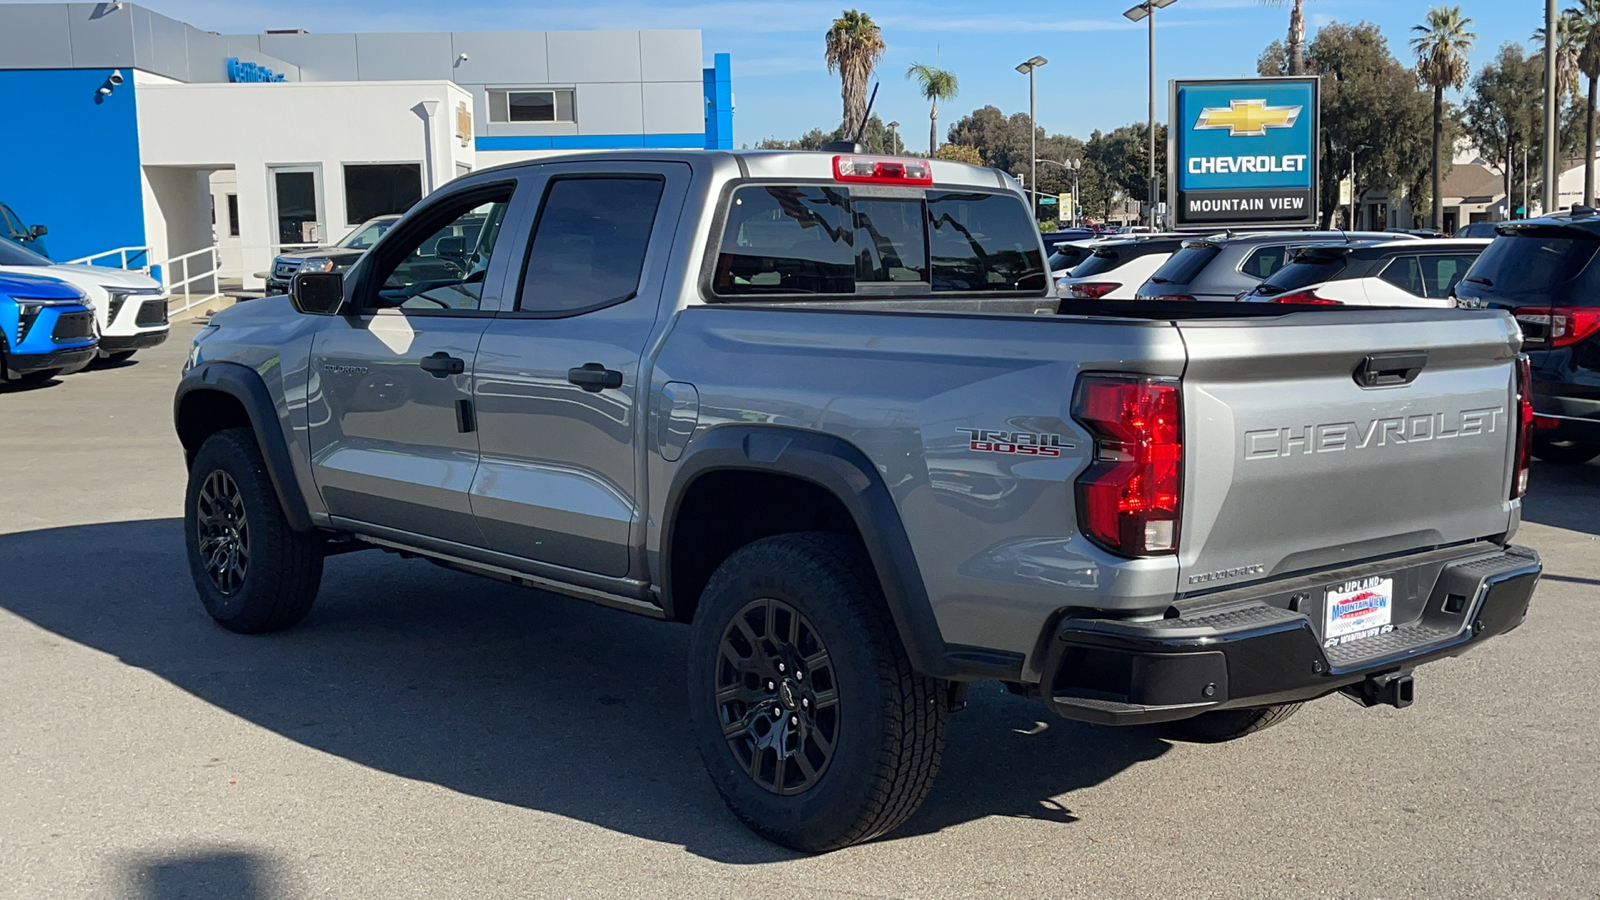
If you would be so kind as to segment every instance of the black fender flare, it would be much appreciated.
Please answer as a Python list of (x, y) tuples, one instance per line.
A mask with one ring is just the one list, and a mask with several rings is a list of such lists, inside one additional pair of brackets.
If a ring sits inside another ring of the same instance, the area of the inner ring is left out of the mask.
[[(315, 528), (303, 495), (298, 489), (283, 424), (264, 380), (256, 370), (239, 363), (224, 361), (203, 362), (184, 375), (175, 392), (173, 411), (175, 428), (181, 436), (184, 431), (184, 409), (186, 399), (199, 392), (213, 392), (225, 394), (240, 403), (249, 419), (276, 494), (290, 528), (301, 533)], [(185, 445), (186, 463), (191, 462), (193, 449)]]
[(1019, 678), (1022, 656), (995, 650), (946, 644), (930, 604), (925, 585), (897, 506), (878, 470), (858, 447), (835, 435), (784, 426), (735, 424), (716, 427), (696, 437), (682, 460), (667, 495), (660, 555), (663, 596), (671, 609), (671, 560), (678, 510), (694, 481), (711, 472), (730, 470), (768, 472), (809, 481), (836, 496), (852, 517), (879, 579), (882, 592), (912, 667), (928, 676), (963, 680)]

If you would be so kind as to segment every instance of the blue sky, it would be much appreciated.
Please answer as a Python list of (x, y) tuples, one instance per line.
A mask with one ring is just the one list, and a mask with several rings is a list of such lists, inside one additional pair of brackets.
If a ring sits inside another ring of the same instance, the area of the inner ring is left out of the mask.
[[(319, 0), (140, 0), (144, 5), (207, 30), (236, 34), (296, 26), (316, 32), (696, 28), (703, 30), (705, 53), (732, 52), (736, 142), (751, 143), (768, 136), (794, 137), (814, 126), (833, 128), (841, 115), (838, 82), (822, 65), (823, 33), (842, 8), (860, 8), (880, 23), (888, 46), (878, 77), (883, 84), (874, 111), (902, 123), (902, 135), (914, 149), (926, 143), (928, 108), (902, 76), (909, 63), (938, 61), (960, 78), (961, 95), (940, 113), (940, 131), (966, 111), (990, 103), (1008, 112), (1027, 110), (1027, 78), (1014, 72), (1014, 64), (1039, 53), (1051, 61), (1038, 71), (1037, 119), (1048, 130), (1082, 136), (1146, 118), (1145, 29), (1126, 21), (1120, 12), (1138, 0), (1060, 0), (1019, 4), (1006, 0), (715, 0)], [(1166, 79), (1253, 75), (1260, 49), (1287, 30), (1288, 8), (1264, 6), (1258, 0), (1181, 0), (1159, 14), (1157, 33), (1158, 118), (1164, 115)], [(1308, 32), (1328, 20), (1375, 22), (1389, 38), (1392, 53), (1404, 57), (1408, 32), (1432, 4), (1418, 0), (1307, 0)], [(1531, 0), (1460, 0), (1480, 37), (1472, 58), (1475, 69), (1510, 39), (1525, 44), (1542, 21), (1542, 4)]]

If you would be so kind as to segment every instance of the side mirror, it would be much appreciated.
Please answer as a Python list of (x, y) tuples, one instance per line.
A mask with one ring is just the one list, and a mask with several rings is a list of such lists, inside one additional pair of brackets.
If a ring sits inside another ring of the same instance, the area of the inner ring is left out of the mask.
[(35, 238), (45, 236), (48, 232), (47, 226), (42, 225), (33, 225), (30, 230), (30, 235)]
[(340, 314), (344, 304), (345, 295), (343, 274), (335, 272), (323, 273), (300, 273), (293, 278), (289, 293), (293, 307), (302, 314), (331, 316)]

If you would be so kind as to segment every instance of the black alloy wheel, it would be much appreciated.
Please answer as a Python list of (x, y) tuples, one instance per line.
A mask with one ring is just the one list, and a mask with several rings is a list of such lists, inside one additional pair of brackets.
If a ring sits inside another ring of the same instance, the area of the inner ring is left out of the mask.
[(730, 621), (721, 639), (715, 683), (715, 699), (723, 734), (735, 757), (755, 783), (774, 794), (789, 796), (806, 792), (826, 773), (837, 747), (840, 728), (840, 699), (829, 654), (814, 626), (789, 604), (771, 598), (751, 601)]
[(216, 589), (225, 596), (235, 596), (243, 586), (248, 572), (250, 548), (249, 523), (240, 489), (232, 477), (219, 468), (208, 474), (198, 495), (196, 511), (198, 550), (206, 572)]

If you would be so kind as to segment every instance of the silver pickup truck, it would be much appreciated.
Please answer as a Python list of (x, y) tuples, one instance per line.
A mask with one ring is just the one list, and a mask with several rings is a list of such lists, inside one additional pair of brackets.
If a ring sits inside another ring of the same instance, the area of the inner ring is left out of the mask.
[(734, 813), (762, 836), (812, 852), (870, 839), (900, 825), (928, 794), (948, 721), (974, 680), (998, 680), (1071, 719), (1104, 724), (1160, 723), (1183, 739), (1228, 741), (1283, 720), (1303, 702), (1339, 692), (1365, 705), (1409, 705), (1417, 664), (1457, 654), (1522, 622), (1541, 568), (1536, 553), (1508, 543), (1519, 524), (1531, 416), (1517, 326), (1501, 311), (1306, 308), (1215, 303), (1057, 303), (1024, 196), (1003, 173), (962, 164), (834, 152), (635, 152), (552, 157), (461, 177), (411, 210), (350, 272), (298, 275), (290, 295), (225, 310), (198, 334), (175, 399), (176, 426), (190, 469), (184, 528), (194, 583), (208, 613), (234, 632), (265, 632), (295, 625), (312, 607), (326, 555), (369, 546), (690, 626), (686, 682), (695, 737), (710, 777)]

